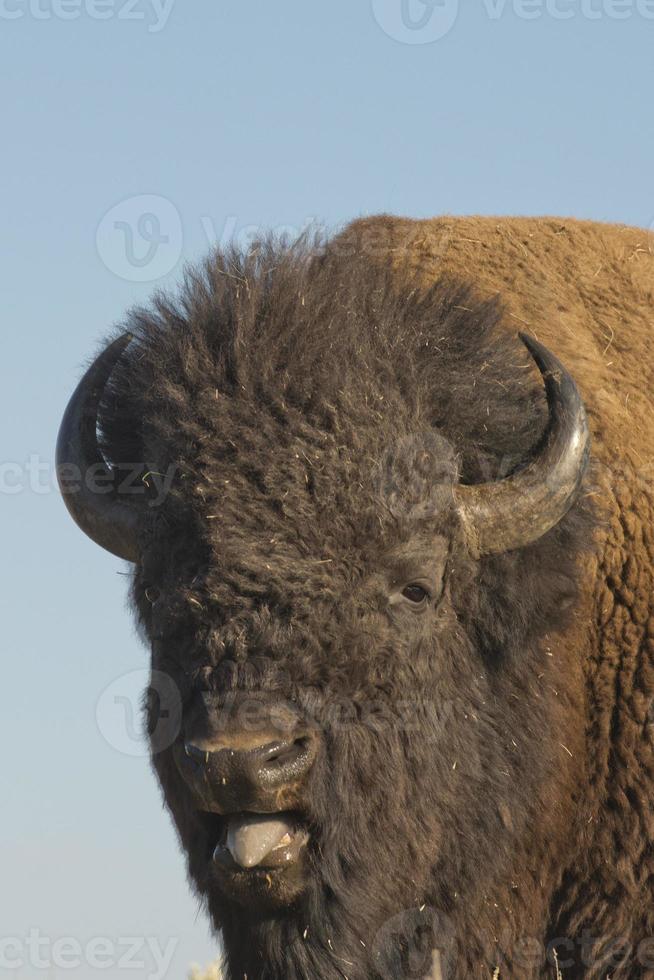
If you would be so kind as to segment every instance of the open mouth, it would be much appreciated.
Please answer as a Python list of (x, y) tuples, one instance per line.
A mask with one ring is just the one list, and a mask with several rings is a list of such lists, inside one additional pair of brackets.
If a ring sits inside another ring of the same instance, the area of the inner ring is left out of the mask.
[(290, 812), (263, 813), (241, 812), (218, 818), (209, 814), (205, 815), (213, 825), (210, 839), (212, 848), (211, 861), (216, 869), (226, 872), (268, 872), (292, 867), (297, 864), (309, 840), (309, 833), (298, 814)]

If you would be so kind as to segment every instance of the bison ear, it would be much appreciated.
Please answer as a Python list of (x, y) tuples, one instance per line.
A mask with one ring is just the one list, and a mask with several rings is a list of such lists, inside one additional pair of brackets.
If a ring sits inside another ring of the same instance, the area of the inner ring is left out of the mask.
[(590, 451), (590, 434), (584, 405), (574, 380), (554, 354), (533, 338), (521, 333), (520, 337), (535, 361), (544, 379), (549, 411), (549, 423), (542, 440), (531, 459), (523, 463), (512, 475), (498, 482), (467, 486), (455, 486), (455, 499), (471, 552), (475, 557), (503, 552), (527, 546), (540, 538), (563, 518), (576, 500), (588, 463)]
[(137, 540), (137, 527), (144, 502), (143, 498), (120, 499), (114, 472), (107, 464), (99, 448), (97, 437), (98, 408), (111, 373), (132, 338), (131, 334), (124, 334), (109, 345), (89, 367), (72, 395), (64, 414), (58, 435), (56, 451), (56, 467), (59, 486), (65, 503), (74, 521), (97, 544), (117, 556), (131, 562), (138, 561)]

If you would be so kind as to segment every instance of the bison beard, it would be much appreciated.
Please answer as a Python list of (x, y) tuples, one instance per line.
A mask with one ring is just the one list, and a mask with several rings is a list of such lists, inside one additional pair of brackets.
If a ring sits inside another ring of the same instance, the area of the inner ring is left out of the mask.
[[(501, 480), (541, 452), (550, 415), (541, 382), (522, 346), (502, 328), (502, 306), (447, 278), (425, 288), (416, 272), (397, 276), (389, 261), (371, 260), (366, 251), (304, 240), (291, 246), (262, 240), (249, 255), (219, 252), (188, 278), (178, 301), (158, 295), (151, 308), (134, 311), (125, 326), (131, 340), (103, 388), (99, 409), (103, 453), (119, 475), (124, 461), (143, 460), (143, 475), (175, 473), (164, 500), (141, 508), (126, 534), (137, 556), (132, 599), (152, 651), (152, 668), (173, 678), (181, 693), (185, 721), (177, 742), (153, 753), (154, 766), (187, 856), (190, 876), (223, 937), (229, 978), (326, 980), (428, 976), (438, 948), (444, 978), (546, 976), (545, 949), (565, 907), (564, 877), (588, 817), (583, 802), (584, 695), (572, 626), (579, 602), (579, 567), (595, 523), (590, 496), (575, 494), (558, 522), (522, 545), (494, 553), (476, 553), (457, 496), (459, 489)], [(197, 779), (208, 780), (220, 719), (226, 729), (245, 703), (269, 710), (283, 703), (316, 738), (315, 759), (281, 811), (309, 837), (291, 871), (223, 873), (212, 856), (237, 808), (220, 797), (211, 815), (198, 804)], [(428, 601), (415, 610), (402, 589), (416, 581), (427, 584)], [(148, 697), (148, 729), (156, 732), (161, 700)], [(179, 748), (203, 746), (188, 763)], [(535, 940), (540, 953), (525, 955), (524, 940)]]

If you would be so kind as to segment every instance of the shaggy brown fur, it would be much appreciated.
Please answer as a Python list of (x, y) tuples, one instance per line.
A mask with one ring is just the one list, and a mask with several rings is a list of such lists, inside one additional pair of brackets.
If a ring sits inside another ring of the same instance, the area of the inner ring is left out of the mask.
[[(312, 870), (306, 893), (289, 908), (269, 914), (225, 901), (208, 870), (207, 838), (167, 749), (153, 759), (188, 858), (191, 877), (223, 934), (232, 980), (324, 980), (422, 976), (436, 944), (449, 979), (553, 977), (553, 943), (563, 976), (623, 980), (654, 975), (654, 887), (653, 540), (651, 355), (654, 261), (644, 233), (632, 229), (554, 220), (441, 219), (424, 222), (379, 218), (356, 222), (318, 255), (306, 242), (289, 249), (261, 242), (254, 256), (217, 255), (187, 281), (181, 300), (158, 299), (126, 324), (137, 338), (114, 377), (102, 413), (106, 452), (115, 460), (144, 459), (152, 472), (177, 468), (172, 491), (142, 529), (143, 562), (136, 569), (133, 597), (158, 669), (172, 674), (188, 707), (202, 690), (219, 701), (229, 692), (273, 686), (322, 721), (326, 745), (311, 777)], [(548, 417), (541, 382), (514, 333), (526, 328), (554, 351), (577, 379), (595, 434), (593, 472), (580, 501), (557, 527), (529, 548), (477, 561), (468, 555), (448, 486), (500, 478), (535, 448)], [(388, 582), (409, 580), (420, 567), (436, 582), (434, 603), (424, 616), (387, 614)], [(335, 702), (352, 708), (348, 725), (332, 723)], [(371, 704), (386, 721), (370, 719)]]

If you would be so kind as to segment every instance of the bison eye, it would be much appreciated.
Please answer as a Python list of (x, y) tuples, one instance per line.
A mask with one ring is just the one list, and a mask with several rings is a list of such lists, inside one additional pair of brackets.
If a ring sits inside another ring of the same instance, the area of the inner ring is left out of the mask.
[(421, 585), (412, 583), (406, 586), (402, 591), (402, 595), (411, 602), (417, 604), (424, 604), (429, 598), (429, 593)]

